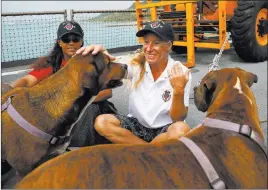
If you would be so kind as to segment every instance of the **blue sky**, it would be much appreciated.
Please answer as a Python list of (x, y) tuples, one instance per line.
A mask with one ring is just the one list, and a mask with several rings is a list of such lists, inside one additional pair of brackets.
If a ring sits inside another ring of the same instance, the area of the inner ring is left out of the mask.
[(97, 10), (118, 9), (126, 9), (130, 7), (134, 1), (2, 1), (2, 13), (11, 12), (26, 12), (47, 11), (60, 11), (65, 9), (69, 12), (70, 9), (79, 10)]

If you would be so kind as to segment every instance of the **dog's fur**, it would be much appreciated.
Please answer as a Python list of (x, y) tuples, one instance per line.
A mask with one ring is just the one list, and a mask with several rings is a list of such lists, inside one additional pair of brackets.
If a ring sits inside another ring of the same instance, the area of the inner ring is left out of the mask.
[[(172, 140), (162, 144), (132, 145), (101, 145), (93, 147), (82, 148), (60, 156), (43, 164), (26, 176), (17, 186), (17, 188), (63, 188), (114, 189), (118, 188), (123, 189), (132, 188), (136, 189), (140, 188), (161, 189), (171, 188), (196, 189), (200, 188), (205, 189), (211, 188), (208, 180), (203, 170), (191, 152), (184, 144), (179, 141)], [(246, 137), (230, 131), (202, 126), (189, 132), (185, 136), (193, 140), (204, 152), (208, 157), (221, 178), (226, 182), (227, 188), (257, 188), (267, 188), (267, 158), (260, 148), (251, 140)], [(251, 126), (257, 133), (263, 137), (263, 133), (260, 127), (256, 102), (250, 87), (254, 82), (257, 82), (257, 76), (253, 74), (240, 69), (233, 69), (229, 68), (211, 72), (204, 77), (199, 87), (195, 89), (195, 103), (199, 110), (207, 112), (208, 117), (244, 124)], [(238, 78), (241, 89), (233, 88), (238, 86)]]
[[(123, 65), (118, 63), (113, 63), (107, 64), (109, 61), (107, 56), (101, 52), (94, 56), (90, 54), (86, 56), (78, 55), (72, 57), (68, 64), (58, 72), (30, 88), (15, 88), (7, 92), (1, 98), (2, 104), (11, 96), (15, 96), (12, 99), (12, 104), (22, 117), (34, 126), (47, 133), (54, 136), (65, 136), (70, 129), (73, 122), (76, 121), (81, 111), (87, 103), (92, 97), (97, 95), (100, 90), (121, 85), (123, 83), (120, 81), (124, 76), (127, 68)], [(63, 144), (57, 145), (52, 145), (31, 134), (16, 124), (5, 110), (2, 114), (1, 159), (6, 161), (22, 176), (29, 172), (42, 162), (48, 159), (64, 152), (68, 145), (71, 139)]]

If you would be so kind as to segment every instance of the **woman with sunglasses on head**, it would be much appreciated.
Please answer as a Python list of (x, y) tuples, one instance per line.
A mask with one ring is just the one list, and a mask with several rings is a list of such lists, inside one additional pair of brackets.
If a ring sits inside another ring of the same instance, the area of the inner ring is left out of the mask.
[[(60, 69), (65, 66), (73, 55), (75, 55), (77, 50), (82, 49), (83, 43), (83, 38), (84, 34), (82, 29), (80, 25), (76, 22), (72, 21), (64, 21), (59, 25), (57, 33), (57, 40), (52, 50), (48, 55), (49, 56), (41, 57), (33, 64), (33, 70), (31, 71), (25, 76), (11, 83), (10, 87), (31, 87), (35, 85), (44, 79), (55, 73)], [(87, 146), (96, 144), (95, 139), (96, 133), (93, 126), (95, 118), (100, 114), (110, 112), (111, 110), (109, 106), (116, 110), (113, 106), (114, 105), (106, 100), (112, 97), (112, 89), (107, 89), (99, 92), (99, 93), (93, 103), (89, 107), (83, 116), (83, 118), (78, 122), (77, 127), (75, 133), (72, 138), (70, 145), (72, 147), (76, 147)], [(95, 45), (93, 50), (91, 50), (94, 55), (96, 52), (104, 50), (103, 46), (99, 45)], [(101, 141), (103, 140), (101, 137), (96, 139)], [(108, 54), (112, 58), (112, 56)]]

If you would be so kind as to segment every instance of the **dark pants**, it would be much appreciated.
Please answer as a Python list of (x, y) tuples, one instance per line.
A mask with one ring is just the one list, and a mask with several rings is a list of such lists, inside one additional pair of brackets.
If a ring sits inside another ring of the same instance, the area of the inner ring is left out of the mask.
[(94, 103), (89, 106), (85, 111), (80, 121), (76, 124), (73, 136), (70, 144), (69, 147), (79, 147), (90, 146), (100, 144), (107, 144), (111, 142), (99, 135), (96, 131), (94, 127), (94, 124), (96, 117), (102, 114), (108, 114), (108, 113), (112, 114), (117, 113), (117, 111), (112, 103), (108, 101), (103, 101), (99, 103)]

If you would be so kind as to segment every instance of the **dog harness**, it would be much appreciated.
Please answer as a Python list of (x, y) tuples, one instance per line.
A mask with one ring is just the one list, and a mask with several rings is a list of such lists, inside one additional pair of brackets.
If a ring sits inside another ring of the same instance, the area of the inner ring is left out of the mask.
[[(235, 123), (232, 122), (215, 119), (209, 118), (205, 118), (203, 125), (209, 127), (223, 129), (233, 131), (245, 136), (253, 140), (262, 150), (266, 156), (267, 158), (267, 151), (264, 144), (264, 140), (261, 138), (259, 134), (254, 131), (253, 131), (251, 127), (247, 125), (242, 125)], [(228, 128), (225, 127), (228, 126)]]
[[(217, 172), (203, 151), (190, 139), (186, 137), (182, 137), (178, 140), (180, 141), (185, 144), (185, 145), (193, 154), (201, 166), (209, 180), (210, 184), (213, 189), (226, 189), (227, 187), (225, 183), (219, 176)], [(203, 126), (221, 129), (233, 131), (245, 136), (253, 140), (261, 149), (265, 154), (267, 159), (267, 151), (265, 148), (264, 142), (260, 136), (256, 132), (252, 130), (250, 126), (246, 125), (242, 125), (235, 123), (232, 122), (215, 119), (210, 118), (206, 118), (203, 123), (204, 124), (199, 124), (196, 128)], [(228, 126), (228, 128), (225, 127)]]
[(56, 137), (46, 133), (42, 131), (35, 127), (23, 118), (16, 110), (11, 103), (11, 98), (14, 96), (10, 96), (5, 103), (1, 105), (1, 112), (5, 111), (6, 110), (10, 117), (21, 127), (27, 131), (31, 134), (42, 139), (43, 140), (48, 142), (53, 145), (66, 143), (64, 142), (69, 139), (70, 136), (69, 135), (65, 136), (58, 136)]

